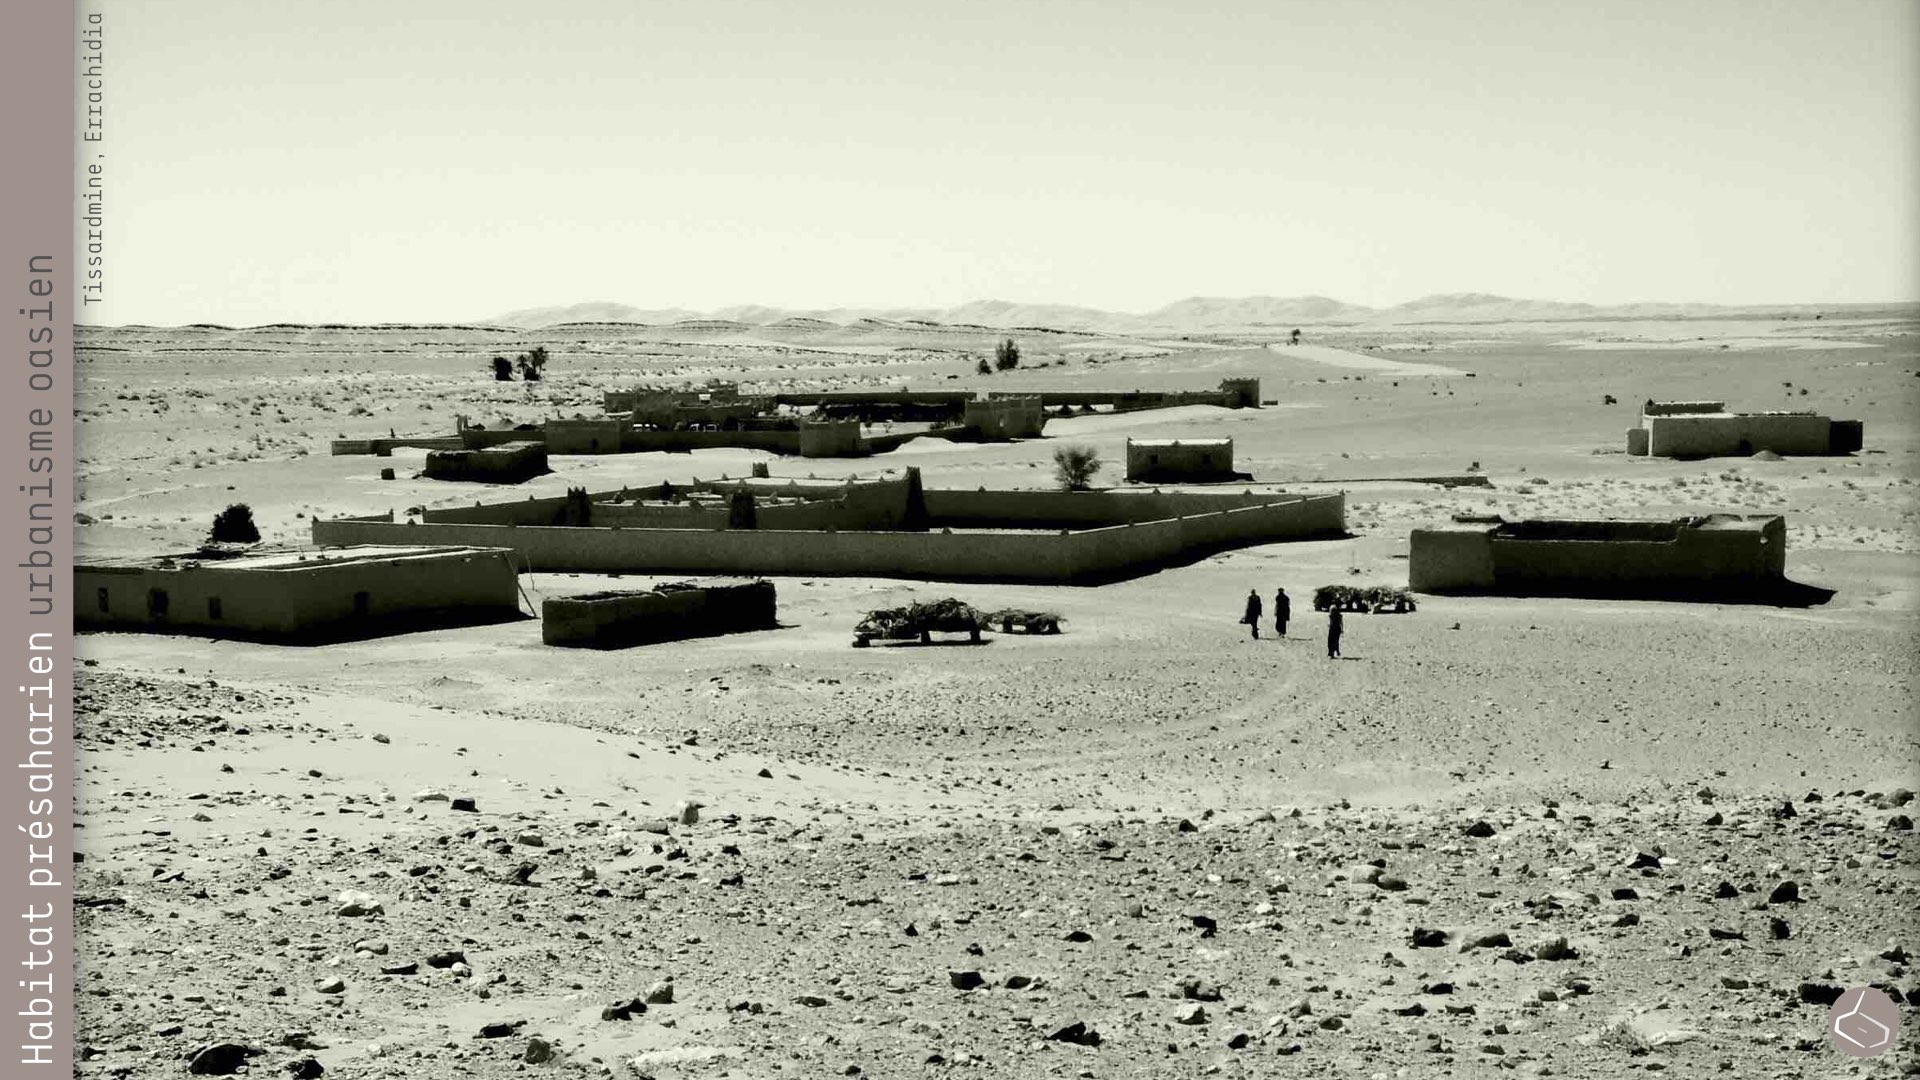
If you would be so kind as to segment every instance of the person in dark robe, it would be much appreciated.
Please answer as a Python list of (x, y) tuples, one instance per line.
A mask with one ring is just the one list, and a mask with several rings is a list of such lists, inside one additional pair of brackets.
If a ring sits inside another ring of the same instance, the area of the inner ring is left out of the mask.
[(1327, 639), (1328, 658), (1340, 658), (1340, 643), (1343, 627), (1343, 616), (1339, 607), (1335, 606), (1329, 612)]
[(1250, 590), (1246, 603), (1245, 613), (1242, 622), (1250, 626), (1252, 639), (1258, 639), (1259, 624), (1262, 614), (1262, 602), (1256, 590)]
[(1283, 587), (1278, 590), (1274, 599), (1274, 613), (1276, 637), (1285, 638), (1287, 624), (1290, 619), (1290, 599)]

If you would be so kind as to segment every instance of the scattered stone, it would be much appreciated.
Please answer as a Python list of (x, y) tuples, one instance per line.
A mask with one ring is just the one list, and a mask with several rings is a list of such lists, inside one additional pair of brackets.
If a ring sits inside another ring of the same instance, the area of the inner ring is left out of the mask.
[(550, 1043), (543, 1039), (536, 1037), (530, 1039), (522, 1058), (524, 1062), (531, 1064), (543, 1064), (553, 1059), (555, 1055), (554, 1049)]
[(315, 1058), (308, 1056), (288, 1062), (285, 1067), (289, 1075), (295, 1080), (315, 1080), (323, 1075), (325, 1071), (323, 1065)]
[(470, 797), (451, 798), (450, 810), (478, 813), (476, 800)]
[(449, 950), (429, 955), (426, 960), (429, 967), (440, 969), (446, 969), (460, 963), (464, 963), (466, 959), (464, 952), (459, 950)]
[(346, 986), (344, 981), (336, 977), (331, 979), (323, 980), (316, 984), (316, 990), (323, 995), (337, 995), (345, 992)]
[(1484, 820), (1477, 820), (1464, 830), (1464, 835), (1475, 838), (1486, 838), (1495, 835), (1495, 827), (1490, 823)]
[(637, 997), (630, 1000), (607, 1006), (602, 1009), (601, 1016), (602, 1021), (630, 1021), (634, 1015), (643, 1014), (647, 1011), (647, 1006), (644, 1000)]
[(1415, 927), (1411, 934), (1411, 946), (1417, 948), (1436, 948), (1443, 947), (1448, 943), (1449, 934), (1444, 930)]
[(654, 983), (648, 988), (644, 996), (645, 1004), (650, 1005), (666, 1005), (674, 1003), (674, 987), (671, 982), (663, 980)]
[(1203, 1006), (1195, 1004), (1180, 1011), (1175, 1018), (1175, 1022), (1183, 1025), (1192, 1026), (1203, 1025), (1209, 1023), (1209, 1015)]
[(1563, 961), (1577, 959), (1579, 955), (1578, 951), (1572, 947), (1564, 936), (1556, 936), (1534, 947), (1533, 954), (1536, 959), (1544, 961)]

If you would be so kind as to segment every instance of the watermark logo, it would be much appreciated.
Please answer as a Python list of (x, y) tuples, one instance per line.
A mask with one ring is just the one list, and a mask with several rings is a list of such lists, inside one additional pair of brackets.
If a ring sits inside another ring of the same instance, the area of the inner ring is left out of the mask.
[(1830, 1008), (1827, 1029), (1834, 1047), (1845, 1055), (1858, 1058), (1875, 1057), (1892, 1048), (1898, 1038), (1900, 1017), (1898, 1008), (1885, 992), (1871, 987), (1855, 987), (1846, 991)]

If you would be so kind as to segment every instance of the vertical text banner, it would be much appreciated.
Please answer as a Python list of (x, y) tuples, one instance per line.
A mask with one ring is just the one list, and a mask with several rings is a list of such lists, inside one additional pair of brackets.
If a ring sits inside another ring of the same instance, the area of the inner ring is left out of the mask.
[(76, 319), (76, 131), (88, 121), (85, 90), (75, 102), (79, 14), (70, 0), (10, 0), (0, 6), (0, 94), (4, 99), (4, 128), (0, 135), (0, 277), (0, 337), (5, 340), (0, 409), (0, 564), (7, 580), (0, 590), (0, 683), (13, 703), (0, 731), (0, 993), (0, 1076), (69, 1076), (74, 1056), (72, 908), (72, 716), (73, 326)]

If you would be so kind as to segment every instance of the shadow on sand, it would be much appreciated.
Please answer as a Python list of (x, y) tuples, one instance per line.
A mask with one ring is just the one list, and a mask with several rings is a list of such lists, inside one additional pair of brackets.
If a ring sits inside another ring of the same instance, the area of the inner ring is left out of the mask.
[(1836, 595), (1835, 590), (1782, 578), (1770, 581), (1717, 584), (1678, 584), (1636, 583), (1629, 585), (1586, 582), (1536, 582), (1521, 586), (1504, 586), (1487, 589), (1435, 591), (1436, 595), (1463, 596), (1503, 596), (1508, 597), (1691, 602), (1804, 609), (1823, 605)]

